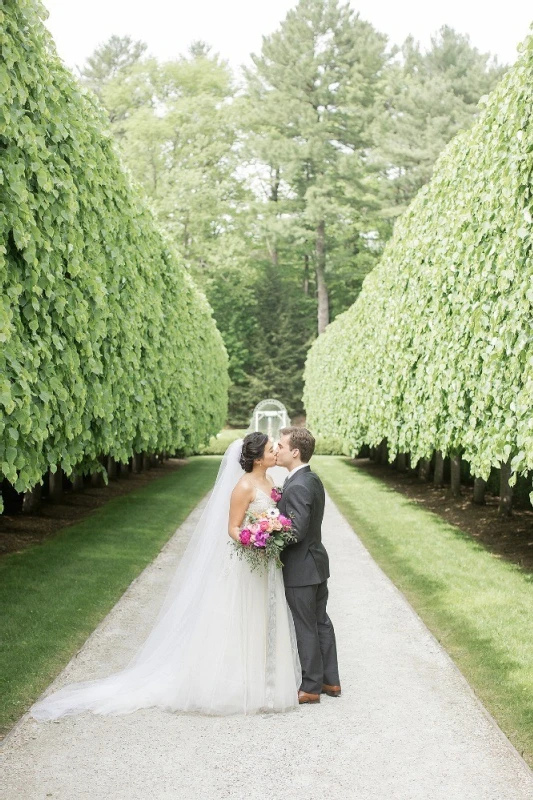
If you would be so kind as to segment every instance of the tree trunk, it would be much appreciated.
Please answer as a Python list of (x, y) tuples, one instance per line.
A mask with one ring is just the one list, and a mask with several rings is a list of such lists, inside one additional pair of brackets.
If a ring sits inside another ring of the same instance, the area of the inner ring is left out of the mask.
[(271, 174), (271, 187), (270, 202), (278, 202), (278, 197), (280, 182), (280, 167), (275, 167), (273, 176)]
[(115, 480), (118, 478), (117, 463), (113, 456), (108, 455), (107, 459), (107, 463), (106, 467), (109, 480)]
[(151, 454), (150, 457), (150, 467), (155, 468), (159, 466), (159, 459), (157, 454)]
[(316, 269), (318, 302), (318, 334), (323, 333), (329, 323), (329, 300), (325, 274), (326, 261), (325, 246), (325, 222), (321, 221), (317, 227), (316, 236)]
[(429, 459), (425, 458), (421, 458), (418, 464), (418, 475), (421, 480), (425, 481), (429, 481), (430, 475), (430, 467), (431, 463)]
[(152, 464), (151, 461), (151, 455), (146, 453), (143, 453), (142, 465), (143, 469), (143, 470), (147, 470), (151, 469)]
[(460, 476), (461, 462), (461, 455), (453, 455), (450, 457), (451, 469), (451, 478), (450, 485), (452, 496), (456, 497), (460, 496), (461, 490)]
[(23, 496), (22, 513), (29, 514), (36, 513), (39, 509), (41, 503), (42, 491), (42, 484), (38, 483), (31, 489), (26, 491)]
[(78, 473), (74, 473), (71, 477), (72, 489), (77, 492), (83, 491), (84, 487), (84, 482), (83, 475)]
[[(278, 198), (280, 182), (280, 167), (275, 167), (273, 174), (271, 171), (271, 191), (269, 200), (274, 203), (278, 203)], [(278, 267), (278, 253), (276, 236), (274, 233), (274, 243), (271, 247), (269, 242), (267, 246), (270, 252), (271, 260), (273, 266)], [(278, 211), (276, 210), (275, 214), (278, 215)]]
[(399, 472), (406, 472), (407, 468), (407, 462), (406, 453), (398, 453), (396, 459), (396, 467)]
[(380, 452), (380, 464), (388, 464), (388, 444), (387, 439), (383, 439), (381, 443), (379, 448)]
[(54, 502), (60, 502), (63, 496), (63, 469), (58, 465), (55, 474), (50, 469), (49, 474), (49, 499)]
[(134, 453), (132, 460), (132, 473), (137, 474), (141, 472), (143, 467), (143, 453)]
[(474, 483), (473, 494), (473, 503), (476, 504), (483, 505), (485, 502), (485, 497), (486, 481), (479, 477), (475, 477)]
[(499, 513), (506, 516), (512, 515), (512, 505), (513, 491), (511, 486), (509, 486), (509, 480), (511, 472), (510, 459), (505, 463), (501, 462), (500, 469), (500, 492)]
[(92, 472), (91, 475), (91, 486), (94, 488), (104, 488), (105, 484), (102, 472)]
[(304, 295), (309, 296), (309, 256), (306, 254), (304, 257), (304, 268), (303, 287), (303, 291)]
[(443, 485), (444, 479), (444, 459), (441, 451), (437, 450), (435, 454), (435, 464), (434, 475), (433, 480), (434, 486), (439, 487)]
[(376, 459), (376, 448), (374, 447), (369, 447), (369, 459), (375, 461)]

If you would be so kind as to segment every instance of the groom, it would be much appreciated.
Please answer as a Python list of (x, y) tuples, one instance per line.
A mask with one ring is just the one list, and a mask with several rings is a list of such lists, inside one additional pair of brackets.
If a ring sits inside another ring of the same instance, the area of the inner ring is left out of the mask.
[(314, 451), (315, 441), (308, 429), (297, 427), (281, 428), (277, 454), (277, 464), (287, 468), (290, 473), (285, 482), (279, 508), (282, 514), (291, 518), (293, 523), (292, 532), (296, 537), (296, 541), (286, 547), (283, 553), (283, 572), (287, 601), (293, 616), (302, 671), (302, 682), (299, 693), (299, 703), (318, 703), (322, 692), (335, 697), (341, 695), (334, 628), (326, 612), (328, 593), (329, 561), (327, 553), (321, 541), (321, 526), (324, 512), (325, 492), (319, 477), (311, 471), (308, 463)]

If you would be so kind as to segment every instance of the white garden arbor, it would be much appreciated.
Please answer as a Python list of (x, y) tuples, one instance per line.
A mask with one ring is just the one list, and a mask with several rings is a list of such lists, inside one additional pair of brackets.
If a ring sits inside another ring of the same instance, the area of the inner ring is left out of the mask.
[(262, 401), (255, 407), (250, 426), (250, 431), (259, 431), (265, 433), (275, 441), (279, 440), (279, 433), (280, 429), (289, 425), (290, 421), (285, 406), (280, 402), (274, 399), (267, 399)]

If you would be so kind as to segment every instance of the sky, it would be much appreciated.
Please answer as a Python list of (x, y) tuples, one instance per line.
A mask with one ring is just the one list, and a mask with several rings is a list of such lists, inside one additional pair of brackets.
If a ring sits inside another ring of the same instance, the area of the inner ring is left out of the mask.
[[(162, 60), (171, 59), (186, 53), (190, 42), (200, 39), (205, 41), (237, 70), (243, 63), (249, 63), (250, 52), (260, 52), (262, 38), (277, 28), (289, 9), (297, 4), (296, 0), (177, 0), (77, 0), (43, 0), (50, 15), (46, 23), (54, 36), (59, 54), (71, 68), (81, 66), (98, 45), (113, 35), (128, 35), (147, 43), (149, 53)], [(533, 8), (527, 0), (448, 0), (441, 2), (426, 0), (351, 0), (350, 5), (379, 30), (387, 34), (391, 43), (400, 44), (410, 33), (424, 45), (429, 44), (431, 35), (445, 23), (470, 36), (472, 42), (480, 51), (494, 53), (502, 63), (512, 63), (516, 57), (516, 45), (527, 36), (533, 17)]]

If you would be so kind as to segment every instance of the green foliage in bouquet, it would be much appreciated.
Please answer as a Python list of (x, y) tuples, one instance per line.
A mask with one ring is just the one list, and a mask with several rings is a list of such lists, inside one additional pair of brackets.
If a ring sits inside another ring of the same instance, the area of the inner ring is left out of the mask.
[(92, 94), (82, 88), (60, 61), (42, 19), (46, 12), (36, 0), (7, 1), (0, 11), (0, 33), (3, 59), (0, 65), (0, 191), (2, 213), (0, 225), (0, 471), (20, 492), (35, 485), (46, 470), (61, 465), (67, 474), (94, 468), (101, 453), (125, 462), (133, 453), (196, 448), (224, 425), (227, 405), (227, 356), (208, 304), (177, 260), (141, 196), (122, 167), (104, 116)]
[(306, 364), (304, 400), (310, 428), (321, 437), (340, 437), (345, 451), (354, 455), (364, 443), (375, 446), (386, 437), (391, 461), (397, 452), (410, 452), (414, 460), (430, 456), (435, 449), (447, 454), (462, 453), (474, 475), (487, 479), (492, 468), (509, 461), (514, 478), (533, 469), (533, 262), (532, 258), (533, 176), (533, 37), (527, 38), (517, 63), (482, 103), (483, 108), (473, 128), (456, 136), (440, 156), (430, 183), (422, 188), (398, 223), (379, 265), (365, 280), (362, 292), (355, 304), (329, 326), (312, 347)]
[[(248, 510), (244, 520), (244, 527), (240, 532), (240, 541), (229, 542), (232, 548), (231, 555), (235, 555), (240, 559), (246, 561), (251, 570), (267, 571), (271, 563), (277, 568), (283, 568), (281, 555), (286, 546), (294, 542), (296, 538), (292, 531), (292, 520), (280, 514), (276, 506), (263, 512), (256, 513)], [(281, 490), (274, 488), (273, 493), (277, 492), (277, 496), (281, 499)]]

